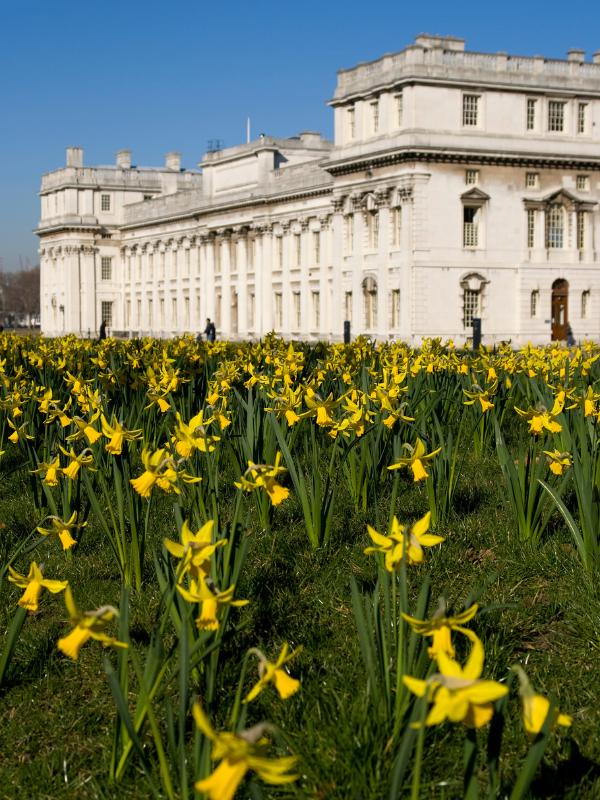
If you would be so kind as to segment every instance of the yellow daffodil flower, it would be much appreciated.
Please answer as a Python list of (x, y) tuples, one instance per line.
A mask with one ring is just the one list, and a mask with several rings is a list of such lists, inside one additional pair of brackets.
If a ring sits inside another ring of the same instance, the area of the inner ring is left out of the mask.
[(399, 569), (402, 559), (406, 556), (409, 565), (422, 563), (424, 555), (423, 548), (436, 545), (444, 541), (444, 537), (427, 533), (429, 526), (431, 515), (429, 511), (409, 529), (399, 523), (394, 515), (392, 522), (391, 531), (388, 536), (380, 534), (368, 525), (367, 528), (369, 535), (376, 546), (364, 549), (364, 554), (383, 553), (385, 557), (385, 568), (389, 573)]
[(293, 756), (271, 759), (267, 757), (268, 740), (263, 736), (268, 726), (260, 724), (239, 734), (227, 732), (216, 732), (200, 706), (197, 702), (193, 708), (193, 715), (197, 726), (204, 735), (213, 743), (211, 755), (212, 759), (220, 762), (212, 774), (207, 778), (196, 782), (195, 787), (197, 791), (203, 793), (211, 800), (232, 800), (240, 784), (248, 771), (252, 769), (266, 784), (279, 785), (290, 783), (296, 780), (298, 776), (290, 773), (298, 760)]
[(249, 604), (249, 600), (233, 600), (235, 589), (235, 584), (223, 591), (218, 591), (211, 579), (200, 576), (197, 580), (191, 579), (189, 590), (180, 584), (175, 587), (187, 602), (200, 604), (201, 608), (200, 616), (196, 620), (197, 627), (201, 630), (216, 630), (220, 627), (217, 615), (220, 606), (228, 605), (239, 607)]
[(479, 400), (481, 407), (482, 413), (485, 413), (494, 407), (494, 405), (489, 398), (497, 392), (498, 380), (496, 378), (491, 385), (484, 390), (479, 385), (474, 385), (470, 391), (463, 389), (463, 392), (468, 399), (464, 401), (464, 405), (472, 405)]
[(141, 438), (143, 433), (142, 429), (134, 430), (127, 430), (113, 417), (110, 425), (104, 414), (101, 414), (101, 425), (103, 435), (110, 440), (105, 446), (105, 450), (113, 455), (121, 455), (124, 440), (131, 441)]
[(478, 609), (478, 605), (474, 604), (468, 609), (454, 616), (445, 616), (445, 605), (441, 604), (431, 620), (419, 620), (404, 613), (400, 614), (417, 634), (432, 637), (432, 644), (428, 649), (429, 658), (435, 658), (440, 653), (444, 653), (451, 658), (455, 658), (455, 651), (451, 639), (451, 632), (455, 630), (462, 633), (472, 640), (475, 634), (463, 625), (474, 617)]
[(44, 474), (43, 482), (52, 487), (57, 486), (59, 482), (58, 479), (61, 472), (59, 456), (57, 456), (52, 462), (48, 463), (44, 462), (40, 463), (38, 469), (32, 470), (32, 474)]
[(406, 687), (418, 697), (426, 696), (433, 704), (425, 721), (426, 726), (441, 724), (447, 719), (452, 722), (463, 722), (469, 727), (479, 728), (488, 723), (493, 715), (493, 703), (508, 693), (508, 688), (492, 680), (480, 680), (484, 661), (484, 649), (480, 640), (476, 637), (464, 669), (444, 652), (439, 653), (436, 658), (439, 669), (429, 680), (422, 680), (404, 675), (403, 680)]
[(59, 538), (62, 546), (65, 551), (73, 547), (77, 543), (70, 532), (79, 529), (85, 526), (87, 522), (77, 523), (77, 513), (75, 510), (67, 522), (56, 516), (47, 517), (51, 522), (52, 527), (49, 529), (41, 527), (37, 527), (37, 531), (44, 536), (55, 535)]
[(291, 677), (284, 666), (302, 651), (302, 646), (289, 653), (289, 645), (285, 642), (275, 663), (269, 662), (261, 651), (254, 648), (250, 651), (259, 657), (259, 680), (247, 695), (244, 702), (250, 702), (257, 696), (268, 683), (273, 682), (276, 689), (281, 699), (286, 700), (300, 689), (300, 681)]
[(43, 577), (42, 570), (34, 560), (30, 565), (29, 571), (27, 576), (22, 575), (14, 570), (10, 565), (8, 566), (9, 574), (8, 580), (20, 588), (26, 589), (24, 593), (17, 604), (31, 613), (37, 612), (39, 601), (43, 587), (52, 593), (58, 593), (66, 589), (68, 581), (51, 580)]
[(100, 412), (96, 411), (89, 421), (77, 416), (73, 416), (72, 421), (77, 428), (76, 432), (66, 437), (68, 441), (77, 441), (85, 437), (91, 446), (101, 438), (101, 434), (93, 427), (93, 423), (99, 418)]
[(127, 644), (118, 640), (104, 632), (105, 626), (119, 615), (117, 609), (109, 605), (100, 607), (96, 610), (82, 613), (78, 609), (73, 598), (70, 587), (66, 586), (65, 595), (65, 602), (71, 622), (74, 626), (73, 630), (65, 637), (61, 638), (57, 643), (58, 649), (71, 659), (77, 660), (81, 648), (90, 638), (102, 642), (105, 647), (112, 646), (127, 648)]
[(248, 468), (240, 480), (234, 483), (236, 487), (249, 492), (259, 488), (264, 488), (272, 504), (277, 505), (289, 497), (289, 490), (281, 486), (277, 481), (277, 477), (287, 471), (285, 468), (280, 466), (281, 458), (281, 453), (277, 452), (274, 466), (256, 464), (251, 461), (248, 462)]
[(394, 470), (408, 467), (412, 470), (415, 482), (426, 479), (430, 474), (425, 470), (424, 464), (432, 459), (441, 451), (441, 446), (427, 455), (425, 445), (418, 436), (414, 447), (406, 443), (402, 446), (410, 453), (407, 457), (398, 459), (397, 462), (389, 466), (388, 470)]
[[(545, 697), (535, 693), (524, 670), (518, 665), (514, 665), (512, 669), (517, 674), (519, 681), (519, 692), (522, 703), (522, 717), (525, 730), (529, 736), (534, 737), (539, 734), (546, 720), (550, 707), (550, 701)], [(572, 717), (566, 714), (560, 713), (558, 709), (554, 709), (550, 730), (557, 725), (568, 727), (572, 725)]]
[(192, 533), (186, 520), (184, 521), (181, 530), (181, 544), (165, 538), (163, 544), (170, 554), (181, 560), (178, 570), (178, 580), (187, 572), (195, 580), (208, 576), (210, 569), (210, 560), (217, 548), (226, 546), (228, 539), (221, 539), (214, 543), (212, 541), (214, 521), (209, 519), (196, 533)]
[(59, 445), (60, 451), (70, 459), (66, 467), (62, 467), (62, 472), (71, 480), (75, 480), (82, 466), (90, 466), (93, 462), (93, 454), (90, 448), (85, 448), (80, 454), (76, 454), (73, 448), (67, 450)]
[(33, 440), (35, 437), (27, 433), (25, 429), (28, 425), (27, 421), (22, 424), (23, 425), (18, 426), (8, 417), (7, 420), (9, 427), (13, 429), (13, 433), (8, 437), (9, 441), (10, 441), (16, 444), (20, 441)]
[(187, 425), (182, 419), (178, 411), (176, 414), (177, 424), (174, 431), (173, 441), (177, 452), (181, 457), (188, 458), (196, 449), (200, 452), (205, 453), (213, 452), (218, 441), (220, 441), (220, 437), (207, 434), (207, 427), (213, 422), (215, 418), (211, 416), (205, 420), (203, 411), (201, 411), (189, 420), (191, 421)]
[(547, 458), (550, 470), (556, 475), (562, 475), (566, 469), (572, 466), (572, 460), (570, 454), (567, 452), (561, 452), (555, 449), (554, 451), (543, 451)]
[(564, 409), (565, 399), (565, 393), (561, 391), (556, 398), (550, 411), (542, 406), (536, 409), (530, 409), (526, 411), (515, 407), (515, 411), (521, 416), (529, 421), (529, 431), (534, 435), (539, 435), (544, 430), (554, 433), (559, 433), (562, 429), (561, 424), (556, 421), (556, 417), (560, 415)]

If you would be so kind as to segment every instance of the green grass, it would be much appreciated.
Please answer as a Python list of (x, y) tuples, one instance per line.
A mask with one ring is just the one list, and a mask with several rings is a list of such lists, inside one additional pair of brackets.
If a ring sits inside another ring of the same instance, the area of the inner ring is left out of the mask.
[[(263, 715), (278, 726), (284, 741), (301, 757), (301, 779), (294, 787), (243, 787), (239, 797), (290, 797), (314, 800), (377, 800), (387, 798), (392, 757), (383, 753), (390, 732), (370, 715), (350, 596), (351, 575), (365, 592), (373, 587), (376, 576), (375, 562), (364, 554), (367, 522), (384, 527), (389, 513), (390, 483), (380, 488), (377, 506), (364, 513), (355, 513), (341, 486), (330, 546), (316, 551), (309, 546), (298, 503), (294, 497), (275, 510), (271, 532), (257, 531), (251, 496), (245, 500), (251, 546), (236, 596), (250, 598), (250, 606), (233, 613), (241, 628), (236, 638), (223, 642), (221, 687), (236, 683), (242, 653), (249, 647), (260, 647), (273, 658), (283, 641), (305, 647), (291, 669), (302, 681), (302, 691), (285, 703), (275, 702), (270, 687), (258, 697), (253, 719)], [(484, 610), (472, 624), (486, 646), (485, 677), (502, 679), (513, 662), (524, 663), (536, 690), (555, 696), (561, 709), (574, 717), (570, 733), (554, 733), (530, 796), (536, 798), (600, 798), (600, 695), (600, 573), (584, 574), (569, 538), (557, 517), (540, 545), (534, 548), (519, 541), (495, 455), (467, 459), (453, 516), (438, 531), (447, 538), (441, 547), (428, 551), (425, 569), (431, 574), (434, 608), (440, 595), (456, 608), (475, 592)], [(103, 650), (96, 642), (85, 646), (76, 664), (60, 656), (55, 640), (68, 630), (62, 598), (45, 595), (38, 615), (27, 619), (0, 702), (0, 798), (145, 798), (151, 796), (143, 774), (135, 765), (119, 787), (110, 786), (107, 777), (115, 710), (102, 664)], [(116, 565), (92, 518), (78, 552), (66, 558), (45, 541), (34, 554), (49, 576), (70, 580), (81, 609), (119, 603), (120, 583)], [(463, 727), (446, 725), (427, 732), (422, 798), (461, 798)], [(29, 499), (27, 472), (11, 457), (4, 460), (0, 494), (0, 555), (5, 556), (40, 522)], [(148, 550), (146, 590), (140, 595), (132, 594), (131, 629), (138, 650), (142, 653), (152, 632), (160, 602), (150, 557), (165, 536), (176, 536), (169, 499), (163, 498), (156, 507)], [(527, 748), (514, 701), (505, 733), (502, 759), (504, 787), (507, 791)], [(415, 519), (428, 508), (424, 487), (403, 482), (396, 513), (401, 520)], [(0, 631), (5, 632), (13, 613), (18, 591), (5, 580), (0, 586)]]

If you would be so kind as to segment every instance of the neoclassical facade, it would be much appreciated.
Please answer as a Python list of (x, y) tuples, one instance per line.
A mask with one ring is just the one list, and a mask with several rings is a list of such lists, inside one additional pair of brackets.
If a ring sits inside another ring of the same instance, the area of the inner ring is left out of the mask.
[(397, 338), (417, 344), (427, 336), (453, 337), (460, 344), (471, 338), (473, 317), (481, 317), (484, 342), (542, 343), (566, 338), (569, 325), (577, 339), (598, 338), (600, 327), (600, 52), (586, 62), (584, 52), (571, 49), (566, 60), (468, 52), (462, 39), (422, 35), (404, 50), (338, 73), (335, 94), (329, 102), (334, 114), (334, 143), (311, 131), (285, 140), (263, 136), (246, 144), (204, 154), (199, 171), (182, 170), (178, 153), (168, 153), (164, 168), (135, 167), (129, 150), (119, 152), (114, 166), (84, 167), (81, 148), (67, 148), (67, 166), (43, 176), (41, 191), (41, 321), (44, 334), (95, 335), (103, 318), (115, 336), (171, 335), (204, 330), (207, 316), (215, 321), (219, 338), (259, 338), (273, 329), (288, 338), (340, 340), (347, 320), (354, 336), (362, 333), (381, 340)]

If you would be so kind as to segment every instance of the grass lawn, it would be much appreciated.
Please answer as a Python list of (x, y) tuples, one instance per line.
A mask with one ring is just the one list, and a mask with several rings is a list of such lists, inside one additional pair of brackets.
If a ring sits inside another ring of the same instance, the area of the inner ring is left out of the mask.
[[(356, 630), (350, 588), (352, 577), (362, 592), (372, 592), (377, 576), (376, 561), (362, 552), (369, 543), (366, 526), (384, 529), (390, 512), (391, 482), (386, 482), (368, 511), (357, 513), (341, 481), (330, 543), (317, 551), (309, 545), (298, 499), (293, 495), (275, 511), (270, 532), (260, 529), (251, 496), (243, 498), (242, 523), (247, 528), (248, 554), (235, 595), (252, 600), (247, 607), (231, 611), (238, 632), (223, 641), (219, 685), (211, 710), (217, 727), (227, 714), (224, 687), (237, 683), (242, 656), (249, 647), (259, 647), (273, 658), (284, 641), (304, 649), (289, 667), (303, 688), (285, 703), (275, 702), (272, 688), (267, 688), (255, 702), (253, 719), (267, 718), (281, 730), (277, 735), (300, 759), (298, 783), (275, 788), (251, 780), (240, 789), (239, 797), (374, 800), (388, 798), (393, 756), (385, 751), (390, 727), (373, 711)], [(436, 532), (446, 537), (442, 546), (427, 551), (426, 563), (408, 575), (409, 585), (416, 587), (424, 573), (431, 574), (433, 610), (440, 595), (455, 609), (474, 596), (482, 608), (471, 626), (486, 645), (485, 676), (502, 680), (513, 662), (522, 663), (537, 691), (555, 697), (560, 709), (574, 717), (571, 729), (553, 733), (530, 797), (588, 799), (600, 797), (600, 574), (595, 569), (584, 571), (560, 516), (553, 517), (541, 543), (533, 547), (519, 539), (495, 452), (479, 456), (467, 451), (452, 514)], [(46, 594), (38, 614), (26, 620), (0, 700), (0, 798), (24, 798), (146, 798), (151, 796), (145, 773), (135, 760), (117, 788), (107, 780), (116, 710), (103, 665), (104, 651), (97, 642), (85, 647), (76, 663), (59, 654), (55, 642), (69, 630), (62, 598)], [(120, 573), (93, 513), (75, 554), (65, 556), (48, 539), (38, 547), (35, 556), (47, 575), (67, 580), (77, 587), (77, 602), (82, 609), (120, 602)], [(29, 468), (15, 447), (0, 462), (0, 554), (5, 558), (41, 522), (31, 500)], [(133, 647), (143, 658), (158, 618), (162, 597), (154, 575), (153, 552), (161, 550), (163, 537), (178, 538), (170, 499), (165, 496), (153, 506), (143, 592), (131, 592), (130, 635)], [(421, 789), (423, 798), (462, 798), (464, 726), (446, 724), (427, 731)], [(502, 797), (507, 796), (528, 744), (519, 720), (519, 704), (513, 701), (509, 709), (502, 750)], [(403, 521), (416, 520), (428, 509), (425, 488), (402, 477), (395, 514)], [(14, 613), (18, 590), (5, 580), (1, 583), (0, 630), (6, 630)], [(156, 770), (152, 739), (146, 736), (144, 746)], [(410, 797), (410, 781), (407, 777), (399, 797)], [(463, 661), (469, 649), (460, 640), (458, 658)], [(486, 729), (477, 734), (485, 748)], [(409, 591), (412, 605), (416, 600), (416, 588)], [(174, 700), (178, 692), (176, 680), (171, 685)], [(232, 514), (233, 498), (223, 513)]]

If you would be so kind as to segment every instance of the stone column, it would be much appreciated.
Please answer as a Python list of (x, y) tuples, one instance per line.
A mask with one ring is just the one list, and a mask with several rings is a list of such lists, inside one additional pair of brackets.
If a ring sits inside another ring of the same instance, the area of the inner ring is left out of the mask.
[(389, 321), (388, 317), (389, 305), (388, 277), (390, 244), (389, 240), (390, 226), (389, 194), (387, 190), (377, 191), (377, 197), (379, 220), (378, 263), (378, 273), (377, 280), (378, 284), (377, 309), (377, 334), (386, 338), (389, 331)]
[(300, 221), (301, 229), (300, 265), (301, 303), (302, 329), (300, 334), (307, 337), (314, 329), (313, 311), (312, 306), (311, 287), (309, 279), (309, 268), (308, 264), (310, 249), (310, 240), (309, 219), (305, 218)]
[(363, 259), (365, 228), (364, 211), (359, 197), (353, 198), (353, 216), (354, 230), (353, 234), (354, 250), (354, 266), (352, 284), (352, 297), (353, 337), (363, 334), (365, 330), (364, 308), (362, 284), (364, 276), (364, 266)]
[(238, 303), (238, 332), (246, 339), (248, 335), (248, 281), (247, 277), (248, 269), (248, 240), (245, 229), (241, 231), (236, 244), (237, 248), (237, 281)]
[(343, 238), (344, 234), (344, 221), (342, 213), (344, 198), (336, 198), (333, 203), (333, 212), (328, 233), (328, 239), (330, 246), (329, 264), (331, 268), (332, 282), (332, 307), (330, 311), (329, 324), (333, 340), (340, 340), (343, 336), (343, 325), (345, 318), (345, 299), (342, 287), (342, 275), (344, 268)]
[(220, 334), (221, 338), (226, 339), (231, 338), (231, 270), (230, 247), (231, 236), (230, 232), (225, 232), (222, 240), (221, 251), (221, 320), (221, 329)]

